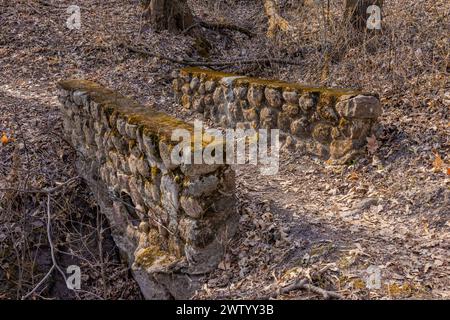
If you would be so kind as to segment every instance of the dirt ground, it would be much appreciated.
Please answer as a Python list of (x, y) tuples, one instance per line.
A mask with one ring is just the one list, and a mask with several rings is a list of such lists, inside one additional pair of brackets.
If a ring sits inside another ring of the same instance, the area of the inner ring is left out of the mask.
[[(339, 32), (331, 24), (328, 33), (322, 33), (318, 8), (304, 7), (302, 13), (290, 7), (288, 0), (282, 12), (292, 26), (289, 36), (267, 39), (267, 21), (260, 1), (212, 1), (206, 6), (197, 0), (189, 2), (198, 18), (210, 21), (223, 20), (250, 28), (257, 35), (251, 39), (237, 32), (202, 30), (212, 47), (206, 60), (230, 60), (234, 57), (286, 57), (304, 63), (299, 65), (232, 66), (224, 70), (250, 75), (331, 86), (357, 87), (379, 93), (384, 109), (374, 150), (355, 162), (339, 167), (286, 148), (282, 149), (279, 175), (262, 176), (255, 167), (237, 168), (239, 207), (241, 218), (239, 234), (230, 244), (226, 257), (195, 298), (250, 299), (264, 297), (297, 278), (307, 278), (318, 287), (335, 291), (349, 299), (450, 299), (450, 210), (449, 71), (448, 16), (450, 6), (446, 1), (422, 2), (407, 0), (386, 6), (386, 32), (379, 39), (358, 44), (344, 43), (334, 36)], [(96, 81), (148, 105), (189, 121), (196, 116), (175, 104), (172, 97), (171, 72), (183, 66), (135, 54), (120, 46), (122, 42), (140, 44), (171, 57), (202, 59), (192, 36), (153, 32), (142, 24), (138, 1), (105, 1), (86, 0), (81, 2), (82, 26), (80, 30), (66, 29), (67, 9), (74, 1), (3, 1), (0, 5), (0, 131), (13, 139), (0, 147), (0, 239), (0, 298), (21, 298), (34, 287), (52, 265), (45, 231), (47, 198), (19, 191), (54, 187), (76, 176), (72, 161), (76, 154), (63, 138), (55, 85), (61, 79), (82, 78)], [(51, 195), (54, 235), (62, 267), (74, 263), (63, 252), (74, 253), (86, 274), (87, 288), (77, 297), (58, 289), (62, 279), (54, 279), (35, 293), (34, 298), (90, 298), (140, 299), (138, 290), (115, 250), (107, 231), (108, 227), (96, 210), (95, 201), (80, 180)], [(323, 78), (324, 61), (328, 61), (322, 49), (331, 46), (345, 52), (328, 66), (329, 70)], [(307, 291), (293, 291), (279, 299), (317, 299), (323, 296)], [(365, 280), (374, 272), (380, 272), (381, 287), (369, 289)], [(315, 23), (303, 20), (305, 14)], [(341, 1), (332, 1), (337, 8)], [(66, 239), (68, 233), (76, 239)]]

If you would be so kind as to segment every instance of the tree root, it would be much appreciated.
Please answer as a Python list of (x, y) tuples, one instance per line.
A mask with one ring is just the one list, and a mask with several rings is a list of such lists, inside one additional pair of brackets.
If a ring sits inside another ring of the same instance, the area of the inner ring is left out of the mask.
[(343, 296), (337, 293), (332, 291), (328, 291), (321, 288), (313, 285), (309, 283), (307, 279), (301, 279), (303, 280), (298, 280), (293, 283), (281, 288), (275, 292), (274, 292), (268, 296), (258, 298), (261, 300), (265, 300), (277, 298), (280, 295), (287, 294), (293, 291), (300, 290), (306, 290), (318, 294), (322, 295), (324, 299), (343, 299)]

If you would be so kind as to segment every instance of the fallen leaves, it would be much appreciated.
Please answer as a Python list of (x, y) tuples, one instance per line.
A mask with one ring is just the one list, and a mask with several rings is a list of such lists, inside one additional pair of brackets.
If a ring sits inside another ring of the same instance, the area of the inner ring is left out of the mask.
[(377, 150), (379, 147), (378, 142), (374, 134), (371, 135), (373, 136), (366, 138), (367, 142), (367, 149), (369, 153), (370, 154), (374, 154)]
[[(435, 158), (432, 165), (433, 165), (433, 172), (437, 173), (442, 171), (442, 170), (444, 163), (439, 153), (435, 150), (433, 152), (435, 156)], [(447, 172), (448, 174), (448, 169)]]
[(3, 132), (2, 137), (1, 136), (0, 140), (2, 144), (3, 145), (9, 144), (7, 143), (14, 141), (6, 135), (7, 134)]
[(355, 181), (359, 180), (359, 176), (357, 172), (356, 171), (352, 171), (347, 177), (347, 180), (354, 181)]

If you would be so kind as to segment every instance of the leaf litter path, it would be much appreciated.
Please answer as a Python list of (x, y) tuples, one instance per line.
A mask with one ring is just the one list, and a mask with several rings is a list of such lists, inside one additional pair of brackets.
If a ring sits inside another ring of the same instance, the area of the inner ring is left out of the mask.
[[(242, 208), (241, 235), (243, 239), (230, 246), (230, 253), (211, 283), (204, 287), (204, 297), (255, 298), (263, 292), (273, 292), (295, 279), (306, 278), (322, 288), (336, 290), (347, 298), (392, 298), (449, 298), (450, 271), (449, 266), (449, 206), (448, 179), (442, 175), (438, 179), (427, 169), (414, 167), (408, 172), (395, 172), (395, 164), (374, 170), (370, 164), (341, 168), (328, 167), (305, 156), (283, 152), (281, 160), (279, 175), (266, 177), (258, 175), (258, 171), (241, 170), (239, 180)], [(368, 290), (366, 281), (373, 272), (369, 267), (380, 272), (380, 288)], [(405, 179), (400, 180), (400, 176), (409, 173), (418, 176), (411, 185), (405, 183)], [(292, 293), (291, 298), (305, 298), (304, 293)]]

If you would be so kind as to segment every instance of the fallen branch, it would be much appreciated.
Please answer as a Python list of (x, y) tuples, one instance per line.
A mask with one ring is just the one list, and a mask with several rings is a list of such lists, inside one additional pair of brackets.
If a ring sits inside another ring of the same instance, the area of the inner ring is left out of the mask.
[(63, 278), (66, 283), (67, 283), (67, 279), (65, 274), (61, 268), (58, 264), (55, 255), (55, 249), (52, 241), (51, 234), (51, 217), (50, 202), (51, 198), (50, 193), (47, 193), (47, 238), (49, 243), (50, 251), (52, 262), (52, 266), (47, 273), (31, 291), (22, 297), (22, 301), (26, 299), (34, 293), (45, 281), (51, 274), (55, 268), (57, 269)]
[(254, 33), (247, 29), (239, 26), (225, 23), (211, 23), (202, 21), (197, 23), (190, 26), (183, 31), (183, 34), (186, 34), (191, 30), (198, 27), (202, 27), (216, 31), (221, 29), (225, 29), (233, 31), (237, 31), (242, 33), (251, 38), (255, 36), (255, 33)]
[(258, 298), (261, 300), (265, 300), (277, 298), (280, 295), (287, 294), (293, 291), (300, 290), (307, 290), (314, 293), (322, 295), (324, 299), (343, 299), (343, 296), (337, 293), (332, 291), (328, 291), (321, 288), (308, 283), (308, 279), (302, 279), (295, 282), (279, 289), (268, 296)]
[(201, 66), (216, 67), (236, 65), (255, 64), (261, 64), (274, 63), (290, 65), (301, 65), (303, 64), (300, 62), (284, 59), (276, 58), (267, 58), (245, 59), (237, 59), (230, 61), (220, 61), (210, 62), (194, 61), (181, 58), (173, 58), (151, 52), (146, 49), (142, 49), (131, 46), (124, 43), (119, 44), (131, 52), (132, 52), (169, 61), (175, 63), (190, 66)]
[(12, 191), (22, 193), (44, 194), (49, 194), (53, 193), (57, 191), (76, 180), (81, 178), (78, 176), (71, 178), (65, 182), (57, 186), (52, 188), (36, 189), (25, 189), (5, 188), (0, 188), (0, 191)]
[[(50, 249), (50, 253), (52, 262), (52, 266), (46, 274), (33, 289), (26, 294), (20, 299), (24, 300), (30, 297), (49, 277), (55, 269), (58, 271), (64, 280), (65, 283), (67, 283), (67, 279), (66, 275), (62, 269), (57, 262), (55, 254), (55, 247), (52, 240), (51, 233), (51, 192), (47, 192), (47, 200), (46, 205), (47, 207), (46, 211), (47, 215), (47, 223), (46, 227), (47, 237)], [(77, 293), (81, 292), (93, 295), (95, 297), (103, 301), (103, 298), (91, 292), (84, 290), (78, 289), (76, 290), (72, 290), (77, 298), (80, 299), (79, 294)], [(76, 177), (69, 180), (64, 184), (50, 190), (58, 190), (56, 189), (65, 185), (72, 180), (79, 177)]]

